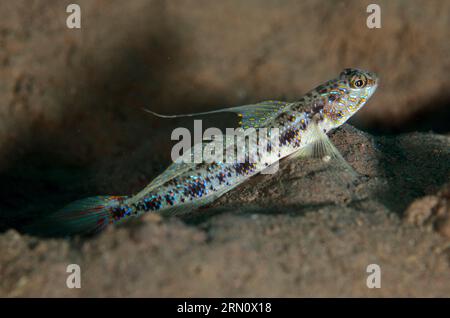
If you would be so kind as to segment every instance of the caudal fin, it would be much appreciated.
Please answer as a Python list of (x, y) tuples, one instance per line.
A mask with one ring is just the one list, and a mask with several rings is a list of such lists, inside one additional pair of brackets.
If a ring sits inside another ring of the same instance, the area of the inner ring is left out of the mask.
[(104, 229), (112, 220), (111, 209), (117, 206), (119, 206), (124, 197), (114, 196), (96, 196), (76, 201), (71, 203), (62, 209), (41, 219), (27, 228), (28, 231), (34, 234), (53, 236), (59, 236), (86, 235), (94, 234)]

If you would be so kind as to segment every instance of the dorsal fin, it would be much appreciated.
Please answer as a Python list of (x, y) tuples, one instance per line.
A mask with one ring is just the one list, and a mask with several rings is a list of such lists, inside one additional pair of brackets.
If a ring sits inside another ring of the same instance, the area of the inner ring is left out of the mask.
[[(225, 135), (220, 138), (205, 142), (199, 143), (188, 149), (184, 154), (179, 157), (164, 171), (154, 179), (142, 190), (134, 196), (132, 200), (138, 200), (150, 192), (156, 189), (167, 182), (183, 174), (188, 171), (195, 169), (198, 163), (195, 162), (195, 158), (202, 158), (202, 162), (230, 162), (235, 154), (224, 151), (226, 146), (234, 144), (234, 136), (229, 136)], [(211, 154), (205, 151), (206, 146), (219, 151), (222, 150), (222, 153)]]
[(224, 112), (233, 112), (238, 114), (240, 118), (239, 126), (245, 129), (252, 127), (255, 128), (263, 127), (267, 122), (285, 109), (290, 103), (281, 101), (264, 101), (259, 103), (215, 110), (212, 111), (195, 113), (174, 115), (165, 115), (157, 113), (148, 109), (143, 109), (146, 111), (156, 116), (163, 118), (172, 118), (189, 117)]
[(251, 128), (258, 128), (263, 127), (272, 119), (285, 110), (286, 106), (290, 103), (281, 101), (265, 101), (260, 103), (252, 105), (243, 106), (234, 108), (236, 112), (241, 119), (239, 123), (239, 126), (245, 129)]

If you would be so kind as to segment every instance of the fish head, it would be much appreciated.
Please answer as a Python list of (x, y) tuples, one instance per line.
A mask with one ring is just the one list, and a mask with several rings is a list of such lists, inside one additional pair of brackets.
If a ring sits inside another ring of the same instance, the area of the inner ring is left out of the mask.
[(352, 68), (346, 68), (337, 78), (326, 83), (319, 92), (323, 102), (323, 117), (330, 123), (332, 128), (340, 126), (345, 122), (360, 109), (364, 106), (367, 101), (374, 93), (378, 85), (378, 77), (376, 73)]

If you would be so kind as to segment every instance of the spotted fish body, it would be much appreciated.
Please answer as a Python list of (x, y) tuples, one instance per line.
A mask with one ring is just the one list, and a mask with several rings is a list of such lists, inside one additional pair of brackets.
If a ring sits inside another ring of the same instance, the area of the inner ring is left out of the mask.
[[(276, 151), (259, 152), (255, 151), (248, 153), (247, 159), (241, 163), (210, 159), (208, 162), (194, 163), (175, 162), (162, 174), (143, 190), (134, 196), (95, 197), (77, 201), (57, 213), (56, 217), (75, 224), (75, 233), (101, 229), (109, 223), (116, 223), (131, 217), (136, 217), (148, 212), (173, 212), (188, 211), (212, 201), (283, 158), (307, 153), (307, 149), (319, 141), (325, 144), (324, 150), (334, 148), (327, 139), (326, 133), (340, 126), (365, 104), (376, 89), (379, 79), (375, 73), (354, 69), (345, 69), (338, 77), (323, 84), (310, 91), (301, 99), (292, 103), (272, 101), (262, 103), (219, 110), (201, 114), (229, 111), (238, 113), (242, 120), (241, 127), (258, 129), (265, 128), (271, 131), (275, 127), (279, 132)], [(89, 219), (90, 225), (84, 222)]]

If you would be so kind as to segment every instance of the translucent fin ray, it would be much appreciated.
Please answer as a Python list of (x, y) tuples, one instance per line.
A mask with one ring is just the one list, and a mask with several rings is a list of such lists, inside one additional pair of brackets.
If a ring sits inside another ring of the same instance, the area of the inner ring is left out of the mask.
[(166, 115), (160, 114), (145, 108), (143, 110), (161, 118), (173, 118), (190, 117), (225, 112), (233, 112), (238, 114), (241, 118), (240, 126), (245, 129), (251, 127), (258, 128), (263, 126), (272, 118), (283, 111), (290, 103), (281, 101), (263, 101), (263, 102), (255, 104), (226, 108), (204, 112), (192, 113), (186, 114)]
[(308, 157), (321, 159), (327, 162), (328, 161), (332, 160), (336, 162), (340, 165), (354, 177), (356, 177), (358, 174), (348, 163), (339, 151), (334, 145), (326, 134), (319, 128), (317, 124), (313, 123), (310, 127), (310, 134), (309, 139), (312, 141), (289, 156), (290, 159), (295, 158)]
[(96, 196), (79, 200), (71, 203), (62, 209), (29, 226), (27, 230), (40, 235), (62, 236), (85, 235), (93, 234), (102, 230), (109, 224), (110, 218), (110, 209), (115, 206), (119, 205), (125, 197), (113, 196)]
[[(194, 162), (196, 157), (202, 158), (202, 162), (227, 161), (228, 159), (228, 152), (226, 152), (224, 146), (230, 144), (234, 145), (234, 136), (225, 136), (225, 138), (220, 138), (210, 141), (197, 144), (192, 147), (181, 156), (176, 159), (167, 169), (151, 181), (152, 182), (132, 198), (133, 202), (137, 201), (147, 194), (151, 191), (156, 189), (160, 186), (173, 179), (191, 170), (195, 169), (198, 163)], [(222, 150), (222, 156), (219, 158), (219, 153), (215, 154), (208, 154), (204, 152), (206, 146), (216, 149)]]

